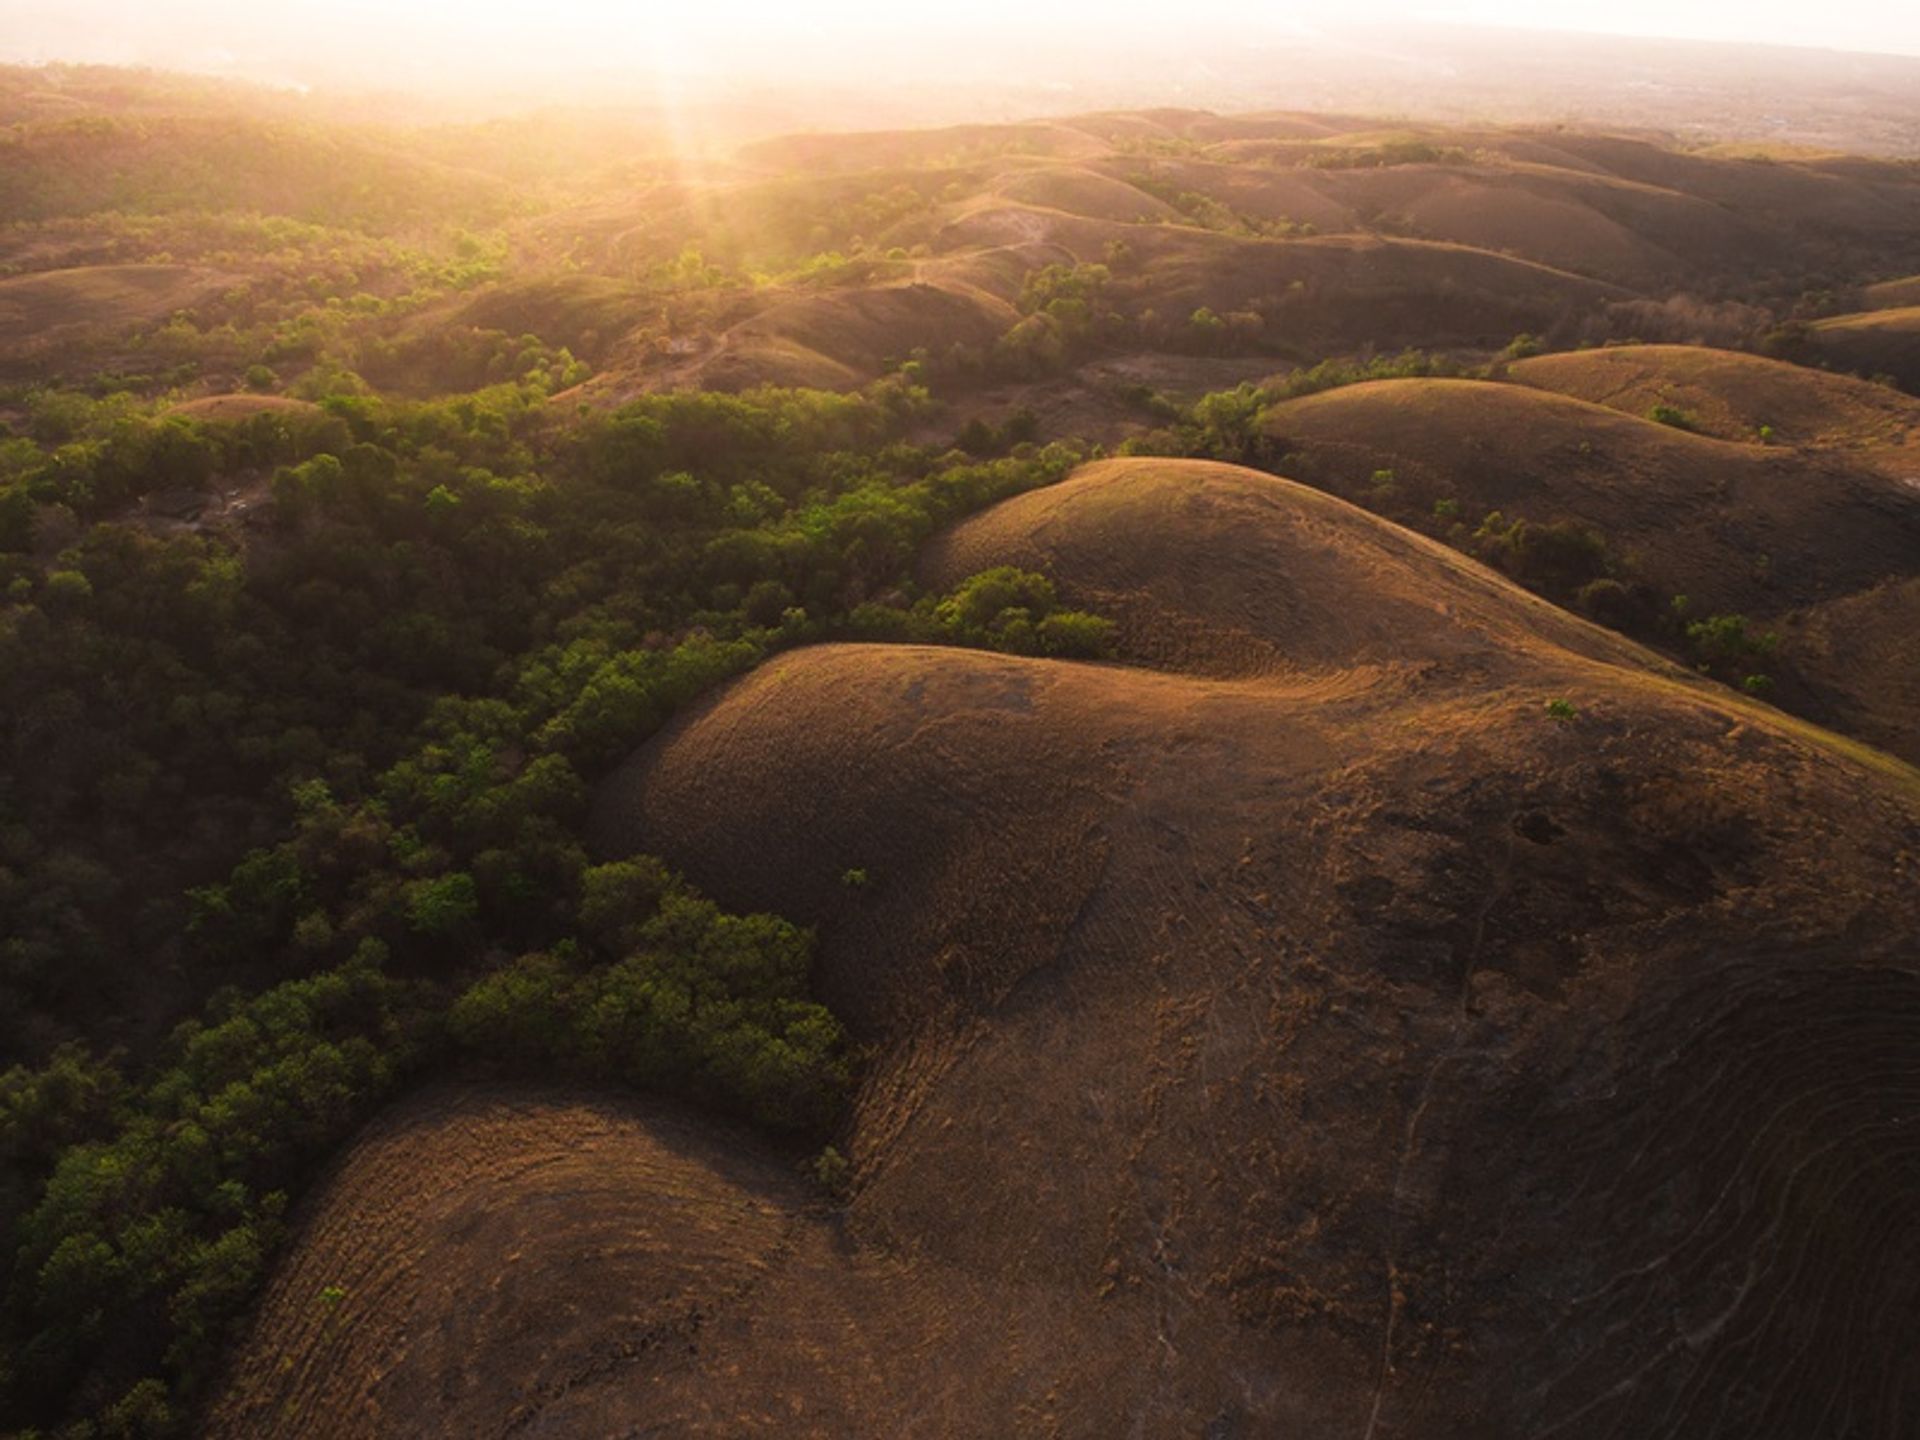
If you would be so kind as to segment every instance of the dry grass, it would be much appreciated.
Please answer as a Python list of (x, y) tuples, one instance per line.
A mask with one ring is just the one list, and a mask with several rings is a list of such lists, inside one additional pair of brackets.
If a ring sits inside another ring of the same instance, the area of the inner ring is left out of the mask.
[(308, 402), (285, 397), (240, 393), (228, 393), (203, 396), (176, 406), (169, 413), (197, 420), (219, 423), (244, 421), (260, 414), (311, 415), (319, 413), (318, 407)]
[[(1823, 607), (1915, 574), (1920, 562), (1920, 488), (1901, 475), (1912, 458), (1911, 407), (1903, 398), (1853, 382), (1763, 361), (1662, 348), (1556, 357), (1515, 366), (1516, 378), (1542, 377), (1602, 395), (1621, 410), (1521, 385), (1463, 381), (1393, 381), (1357, 386), (1279, 405), (1267, 417), (1292, 469), (1342, 494), (1380, 505), (1378, 476), (1391, 472), (1391, 506), (1426, 516), (1439, 501), (1453, 501), (1469, 533), (1492, 510), (1538, 522), (1573, 521), (1603, 536), (1615, 556), (1661, 596), (1687, 595), (1695, 617), (1734, 612), (1754, 618), (1763, 629), (1792, 614), (1809, 624)], [(1869, 663), (1852, 672), (1823, 668), (1819, 681), (1781, 694), (1796, 710), (1920, 760), (1920, 728)], [(1802, 416), (1805, 429), (1841, 449), (1732, 443), (1653, 422), (1629, 412), (1638, 390), (1691, 397), (1708, 425), (1732, 430), (1762, 402)], [(1892, 659), (1907, 642), (1896, 627), (1861, 635), (1860, 646)]]
[(1868, 376), (1887, 376), (1909, 391), (1920, 391), (1920, 305), (1907, 305), (1821, 320), (1813, 328), (1811, 344), (1814, 355), (1824, 364)]
[[(317, 1203), (246, 1351), (219, 1433), (409, 1434), (452, 1417), (462, 1433), (906, 1434), (1409, 1435), (1808, 1433), (1838, 1403), (1879, 1434), (1916, 1401), (1898, 1320), (1914, 1303), (1910, 1193), (1920, 985), (1901, 940), (1920, 926), (1914, 776), (1719, 694), (1424, 540), (1292, 483), (1218, 465), (1112, 461), (968, 521), (928, 555), (930, 582), (985, 563), (1046, 563), (1066, 595), (1106, 601), (1122, 619), (1120, 664), (1068, 664), (924, 647), (824, 646), (788, 653), (737, 681), (648, 745), (598, 797), (601, 849), (655, 848), (732, 906), (772, 907), (822, 927), (821, 987), (873, 1048), (869, 1076), (844, 1143), (857, 1167), (853, 1201), (828, 1225), (741, 1143), (661, 1112), (494, 1094), (405, 1108), (364, 1140)], [(313, 1313), (329, 1282), (369, 1297), (332, 1330)]]
[(1721, 439), (1752, 442), (1765, 426), (1779, 443), (1878, 449), (1901, 446), (1920, 433), (1920, 400), (1847, 376), (1829, 374), (1749, 354), (1690, 346), (1627, 346), (1543, 356), (1510, 366), (1509, 379), (1644, 417), (1655, 404), (1672, 405), (1690, 417), (1698, 431)]
[(0, 279), (0, 363), (10, 369), (35, 371), (78, 350), (98, 349), (213, 298), (238, 278), (200, 267), (166, 264), (96, 265), (38, 272)]

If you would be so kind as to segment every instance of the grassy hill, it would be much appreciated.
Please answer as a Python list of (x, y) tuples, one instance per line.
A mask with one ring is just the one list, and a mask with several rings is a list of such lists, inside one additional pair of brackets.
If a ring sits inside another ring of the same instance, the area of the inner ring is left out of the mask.
[[(1793, 650), (1763, 638), (1789, 619), (1805, 626), (1828, 607), (1913, 576), (1920, 551), (1920, 493), (1901, 473), (1918, 413), (1902, 395), (1750, 357), (1633, 349), (1545, 357), (1513, 367), (1520, 385), (1458, 380), (1381, 381), (1280, 403), (1263, 420), (1284, 468), (1498, 563), (1544, 593), (1736, 679), (1765, 673), (1764, 694), (1827, 725), (1871, 713), (1873, 738), (1910, 758), (1920, 755), (1900, 700), (1868, 665), (1849, 674), (1807, 656), (1807, 675), (1798, 674)], [(1813, 438), (1794, 447), (1753, 419), (1765, 409), (1791, 415), (1787, 432)], [(1864, 650), (1897, 652), (1904, 641), (1896, 621), (1860, 639)], [(1533, 388), (1543, 381), (1605, 397), (1606, 407)]]
[[(1049, 1412), (1072, 1430), (1184, 1434), (1197, 1414), (1256, 1433), (1283, 1417), (1317, 1430), (1379, 1422), (1418, 1436), (1527, 1433), (1573, 1423), (1714, 1436), (1793, 1428), (1845, 1403), (1873, 1430), (1910, 1403), (1886, 1318), (1912, 1303), (1911, 1270), (1886, 1264), (1912, 1147), (1891, 1124), (1913, 1075), (1901, 1038), (1920, 1016), (1898, 938), (1916, 919), (1900, 856), (1920, 812), (1920, 777), (1690, 679), (1432, 544), (1308, 489), (1232, 467), (1140, 460), (1099, 465), (962, 525), (927, 557), (936, 576), (1043, 560), (1066, 595), (1116, 603), (1120, 663), (1093, 666), (914, 646), (835, 645), (794, 652), (729, 686), (636, 755), (595, 801), (601, 852), (665, 846), (718, 895), (820, 926), (820, 986), (873, 1056), (845, 1135), (853, 1191), (829, 1246), (804, 1199), (658, 1120), (587, 1107), (537, 1126), (538, 1097), (476, 1095), (404, 1112), (388, 1123), (441, 1159), (392, 1228), (396, 1132), (371, 1134), (329, 1186), (245, 1350), (223, 1433), (281, 1433), (322, 1408), (356, 1434), (404, 1433), (425, 1393), (468, 1413), (610, 1429), (640, 1421), (775, 1434), (798, 1412), (842, 1433), (883, 1433), (937, 1407), (953, 1434), (1006, 1432)], [(460, 1358), (515, 1354), (530, 1318), (571, 1308), (565, 1243), (477, 1238), (540, 1205), (607, 1236), (627, 1300), (543, 1333), (542, 1392)], [(1742, 1255), (1752, 1319), (1717, 1329), (1671, 1299), (1707, 1286), (1723, 1255)], [(398, 1368), (323, 1365), (331, 1329)], [(645, 1171), (665, 1144), (679, 1156), (642, 1199), (604, 1176)], [(545, 1158), (570, 1133), (608, 1158), (579, 1172)], [(477, 1237), (442, 1248), (453, 1277), (412, 1259), (435, 1232)], [(314, 1318), (321, 1277), (347, 1276), (334, 1320)], [(1808, 932), (1879, 937), (1833, 950), (1787, 937)], [(600, 1359), (636, 1332), (659, 1337), (613, 1368)], [(1831, 1193), (1872, 1223), (1828, 1225)]]

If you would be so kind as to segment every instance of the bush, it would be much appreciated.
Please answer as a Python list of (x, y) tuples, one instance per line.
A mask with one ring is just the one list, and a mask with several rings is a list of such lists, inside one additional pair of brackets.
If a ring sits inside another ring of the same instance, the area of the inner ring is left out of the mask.
[[(631, 952), (609, 965), (582, 966), (577, 955), (527, 954), (467, 989), (451, 1008), (448, 1030), (461, 1046), (489, 1064), (538, 1072), (558, 1068), (593, 1078), (676, 1092), (736, 1111), (777, 1129), (814, 1132), (832, 1122), (845, 1102), (850, 1076), (844, 1033), (832, 1015), (809, 996), (813, 936), (774, 916), (730, 916), (672, 880), (644, 920), (629, 914), (605, 933), (633, 943)], [(602, 875), (597, 887), (631, 904), (637, 894), (629, 876)]]
[(921, 616), (896, 638), (928, 638), (1021, 654), (1084, 659), (1101, 658), (1109, 652), (1114, 631), (1111, 621), (1088, 613), (1060, 608), (1054, 585), (1043, 575), (1005, 566), (978, 573), (961, 582), (948, 596), (922, 608)]
[(1753, 661), (1772, 657), (1778, 647), (1778, 636), (1772, 633), (1758, 634), (1750, 630), (1750, 623), (1743, 614), (1718, 614), (1708, 618), (1687, 624), (1684, 633), (1697, 663), (1706, 669), (1723, 672), (1737, 671)]
[(1112, 621), (1089, 613), (1076, 611), (1057, 611), (1041, 620), (1036, 628), (1036, 638), (1040, 653), (1059, 658), (1098, 659), (1110, 654), (1115, 627)]
[(1056, 601), (1052, 584), (1046, 577), (1009, 566), (1001, 566), (979, 573), (961, 582), (937, 608), (936, 616), (944, 624), (955, 631), (985, 631), (997, 623), (1006, 611), (1017, 608), (1030, 613), (1047, 613)]
[(1472, 553), (1527, 586), (1564, 602), (1597, 580), (1605, 579), (1611, 566), (1605, 542), (1598, 534), (1572, 521), (1536, 524), (1519, 517), (1509, 521), (1500, 511), (1489, 512), (1471, 539)]
[(1580, 588), (1575, 599), (1576, 609), (1598, 623), (1619, 630), (1629, 630), (1643, 620), (1643, 608), (1624, 584), (1611, 578), (1602, 578), (1590, 582)]

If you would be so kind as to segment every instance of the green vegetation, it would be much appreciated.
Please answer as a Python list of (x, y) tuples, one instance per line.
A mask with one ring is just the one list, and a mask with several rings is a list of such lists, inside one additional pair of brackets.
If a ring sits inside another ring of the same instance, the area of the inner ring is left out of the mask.
[(1686, 412), (1668, 403), (1657, 402), (1650, 407), (1646, 417), (1656, 423), (1691, 432), (1697, 428), (1695, 420)]
[(836, 1148), (829, 1144), (816, 1156), (809, 1167), (814, 1180), (830, 1197), (843, 1198), (851, 1185), (852, 1169), (850, 1161)]
[(1468, 540), (1466, 548), (1477, 557), (1523, 584), (1563, 603), (1571, 603), (1592, 585), (1609, 578), (1614, 566), (1603, 538), (1589, 528), (1567, 520), (1540, 524), (1494, 511), (1487, 514)]
[(866, 638), (900, 642), (957, 644), (1018, 654), (1070, 659), (1101, 659), (1110, 652), (1114, 629), (1113, 622), (1090, 613), (1062, 607), (1051, 581), (1041, 575), (1011, 567), (997, 567), (964, 580), (947, 597), (924, 596), (910, 608), (874, 605), (858, 608), (849, 619), (854, 631)]
[(1280, 239), (1312, 236), (1318, 232), (1312, 223), (1294, 221), (1285, 217), (1266, 219), (1239, 212), (1212, 196), (1184, 190), (1150, 172), (1137, 172), (1127, 176), (1129, 184), (1173, 208), (1187, 224), (1221, 233), (1247, 237)]
[(1767, 674), (1755, 672), (1752, 667), (1773, 660), (1778, 648), (1778, 636), (1772, 633), (1756, 633), (1745, 616), (1737, 614), (1717, 614), (1685, 625), (1684, 636), (1696, 664), (1703, 670), (1740, 685), (1750, 693), (1761, 694), (1770, 689), (1773, 682)]
[[(368, 941), (345, 964), (243, 1001), (232, 990), (215, 997), (202, 1019), (180, 1026), (147, 1083), (125, 1090), (110, 1071), (64, 1051), (47, 1073), (10, 1072), (0, 1145), (13, 1172), (37, 1162), (49, 1171), (36, 1199), (8, 1219), (21, 1244), (9, 1267), (7, 1414), (57, 1416), (104, 1362), (122, 1376), (96, 1395), (109, 1433), (160, 1434), (179, 1428), (193, 1382), (211, 1373), (232, 1321), (244, 1311), (278, 1238), (290, 1189), (371, 1103), (388, 1094), (418, 1060), (421, 1041), (408, 986), (383, 974), (378, 943)], [(141, 1426), (115, 1429), (114, 1414), (138, 1409)]]
[(583, 927), (593, 932), (590, 942), (523, 956), (477, 982), (454, 1001), (447, 1022), (454, 1042), (495, 1065), (545, 1075), (563, 1073), (710, 1098), (723, 1096), (759, 1123), (781, 1130), (817, 1132), (836, 1118), (850, 1077), (844, 1037), (838, 1022), (808, 994), (811, 935), (774, 916), (729, 916), (677, 883), (656, 865), (642, 860), (601, 867), (584, 875)]
[(1124, 323), (1103, 298), (1112, 274), (1106, 265), (1050, 264), (1026, 275), (1017, 306), (1024, 317), (995, 342), (993, 361), (998, 372), (1019, 378), (1049, 374), (1119, 330)]
[(1468, 163), (1469, 157), (1463, 149), (1453, 146), (1437, 146), (1422, 140), (1408, 137), (1391, 139), (1369, 145), (1330, 145), (1317, 148), (1308, 155), (1306, 163), (1314, 168), (1329, 169), (1388, 168), (1406, 165), (1456, 165)]
[[(654, 396), (609, 413), (557, 414), (528, 380), (431, 403), (336, 392), (313, 411), (210, 424), (156, 416), (117, 398), (43, 389), (5, 455), (0, 675), (22, 703), (0, 721), (12, 768), (0, 795), (0, 1026), (11, 1052), (39, 1057), (0, 1080), (0, 1222), (23, 1243), (5, 1258), (4, 1411), (31, 1425), (94, 1419), (115, 1433), (178, 1434), (272, 1254), (287, 1199), (368, 1109), (409, 1079), (452, 1064), (579, 1076), (681, 1093), (776, 1128), (819, 1134), (839, 1113), (850, 1062), (838, 1025), (808, 994), (811, 937), (775, 917), (725, 915), (648, 860), (590, 866), (578, 836), (589, 786), (689, 699), (781, 647), (836, 635), (895, 635), (1061, 656), (1102, 653), (1108, 623), (1061, 606), (1043, 577), (990, 571), (945, 597), (912, 597), (909, 560), (935, 528), (996, 499), (1062, 476), (1080, 456), (1060, 446), (984, 462), (900, 443), (930, 403), (897, 378), (853, 396), (784, 391)], [(137, 510), (144, 496), (214, 485), (263, 497), (244, 526), (157, 534)], [(133, 1015), (180, 1023), (164, 1044), (143, 1039)]]
[(1549, 718), (1558, 722), (1568, 722), (1576, 718), (1579, 712), (1576, 706), (1569, 700), (1563, 697), (1556, 697), (1545, 702), (1545, 712)]

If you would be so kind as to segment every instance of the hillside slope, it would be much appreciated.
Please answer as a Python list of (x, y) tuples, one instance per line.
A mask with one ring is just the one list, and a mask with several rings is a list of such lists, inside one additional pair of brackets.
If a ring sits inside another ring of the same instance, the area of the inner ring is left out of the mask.
[(1920, 392), (1920, 305), (1909, 305), (1835, 317), (1815, 323), (1807, 343), (1812, 355), (1824, 364), (1867, 376), (1886, 376), (1910, 392)]
[[(1607, 400), (1607, 406), (1522, 384), (1437, 380), (1386, 381), (1353, 386), (1275, 405), (1263, 421), (1287, 469), (1334, 492), (1436, 529), (1450, 526), (1463, 544), (1490, 513), (1536, 525), (1570, 521), (1590, 532), (1664, 608), (1673, 596), (1687, 596), (1687, 617), (1737, 614), (1768, 625), (1788, 619), (1818, 627), (1821, 608), (1913, 576), (1920, 570), (1920, 488), (1909, 478), (1916, 416), (1899, 395), (1749, 357), (1694, 361), (1709, 352), (1682, 350), (1679, 362), (1664, 348), (1548, 357), (1514, 367), (1516, 377)], [(1866, 667), (1831, 664), (1818, 648), (1781, 651), (1781, 702), (1827, 725), (1845, 725), (1910, 759), (1920, 759), (1920, 727)], [(1642, 395), (1677, 398), (1708, 427), (1736, 434), (1761, 412), (1798, 416), (1790, 427), (1820, 443), (1797, 446), (1734, 442), (1647, 419), (1638, 402)], [(1890, 619), (1862, 641), (1877, 654), (1904, 644), (1903, 626)], [(1451, 505), (1456, 521), (1435, 518)]]
[[(601, 850), (657, 849), (730, 905), (772, 908), (822, 926), (821, 987), (874, 1057), (848, 1135), (854, 1194), (829, 1223), (752, 1160), (725, 1171), (678, 1119), (617, 1119), (584, 1103), (484, 1097), (404, 1111), (362, 1142), (318, 1199), (242, 1358), (215, 1434), (401, 1433), (427, 1393), (476, 1418), (468, 1433), (924, 1435), (1799, 1436), (1832, 1428), (1888, 1437), (1920, 1401), (1904, 1352), (1920, 1276), (1920, 971), (1915, 962), (1920, 775), (1682, 676), (1611, 634), (1560, 614), (1439, 546), (1293, 483), (1222, 465), (1108, 461), (967, 521), (926, 556), (935, 584), (991, 562), (1045, 565), (1067, 598), (1098, 597), (1121, 617), (1120, 664), (1071, 664), (927, 647), (821, 646), (788, 653), (732, 684), (642, 749), (597, 798)], [(527, 1316), (567, 1314), (554, 1352), (530, 1355)], [(322, 1324), (309, 1291), (342, 1274), (355, 1280)]]
[(1751, 443), (1766, 429), (1777, 443), (1878, 451), (1920, 442), (1920, 401), (1885, 386), (1736, 351), (1677, 345), (1628, 345), (1544, 355), (1509, 366), (1506, 378), (1644, 418), (1656, 404), (1676, 407), (1696, 430), (1720, 439)]

